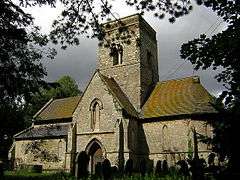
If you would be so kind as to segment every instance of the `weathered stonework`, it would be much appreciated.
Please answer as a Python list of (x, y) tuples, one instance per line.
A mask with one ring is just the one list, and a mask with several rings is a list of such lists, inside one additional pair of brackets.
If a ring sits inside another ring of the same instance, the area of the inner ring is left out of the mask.
[(65, 160), (66, 144), (66, 140), (64, 139), (50, 139), (46, 140), (27, 140), (17, 141), (16, 144), (15, 154), (16, 160), (15, 158), (16, 167), (17, 167), (22, 164), (29, 165), (41, 165), (43, 166), (43, 170), (60, 170), (60, 169), (64, 170), (65, 168)]
[[(158, 83), (158, 71), (157, 50), (156, 33), (145, 21), (140, 15), (130, 16), (130, 17), (121, 19), (121, 23), (116, 22), (108, 23), (105, 27), (106, 35), (105, 39), (102, 43), (98, 50), (98, 67), (101, 73), (107, 76), (114, 78), (132, 103), (139, 112), (147, 97), (154, 86), (157, 81)], [(113, 65), (112, 57), (110, 55), (110, 49), (109, 44), (121, 44), (123, 47), (123, 55), (122, 59), (123, 63), (118, 65)], [(147, 58), (148, 52), (151, 57)], [(122, 27), (123, 32), (119, 32)]]
[[(186, 160), (189, 156), (189, 155), (193, 156), (193, 140), (193, 133), (192, 131), (195, 127), (196, 132), (204, 136), (208, 136), (212, 134), (211, 129), (207, 123), (208, 122), (203, 120), (182, 119), (182, 120), (159, 121), (159, 122), (143, 123), (144, 135), (139, 139), (144, 139), (148, 143), (143, 146), (148, 149), (149, 153), (149, 159), (152, 159), (156, 165), (157, 160), (166, 160), (172, 165), (176, 164), (177, 161), (182, 160)], [(199, 141), (198, 146), (199, 153), (204, 155), (204, 159), (210, 153), (210, 149), (206, 145)], [(163, 126), (167, 127), (167, 135), (164, 140), (163, 133)]]

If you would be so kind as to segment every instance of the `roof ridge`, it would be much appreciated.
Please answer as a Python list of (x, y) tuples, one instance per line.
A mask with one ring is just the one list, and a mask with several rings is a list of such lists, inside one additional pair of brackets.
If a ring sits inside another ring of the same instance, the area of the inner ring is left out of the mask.
[(196, 76), (189, 76), (180, 78), (165, 80), (157, 82), (157, 84), (164, 83), (171, 81), (180, 81), (193, 78), (199, 78), (200, 80), (200, 76), (194, 75)]
[(53, 99), (53, 101), (58, 100), (68, 99), (73, 98), (77, 98), (77, 97), (81, 98), (82, 96), (83, 95), (80, 95), (76, 96), (72, 96), (63, 98), (59, 98)]

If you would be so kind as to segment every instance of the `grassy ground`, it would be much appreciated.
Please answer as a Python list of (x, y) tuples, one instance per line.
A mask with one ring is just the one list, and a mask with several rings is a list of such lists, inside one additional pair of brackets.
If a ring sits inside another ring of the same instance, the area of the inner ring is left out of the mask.
[(71, 176), (70, 174), (64, 173), (32, 173), (25, 171), (5, 171), (4, 174), (4, 180), (75, 180), (75, 177)]
[[(30, 173), (26, 171), (5, 171), (4, 176), (4, 180), (75, 180), (76, 178), (70, 175), (70, 174), (58, 172), (59, 173)], [(114, 180), (190, 180), (182, 177), (176, 174), (173, 174), (163, 175), (159, 177), (158, 177), (151, 175), (143, 177), (140, 177), (142, 176), (136, 174), (130, 177), (125, 177), (127, 176), (121, 177), (115, 177)], [(100, 178), (93, 178), (91, 179), (97, 180)], [(88, 178), (89, 180), (92, 178)]]

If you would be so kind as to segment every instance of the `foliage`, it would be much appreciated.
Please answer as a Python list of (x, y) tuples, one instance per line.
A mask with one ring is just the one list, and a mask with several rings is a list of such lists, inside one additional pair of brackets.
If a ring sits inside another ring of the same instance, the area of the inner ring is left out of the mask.
[[(112, 8), (114, 4), (112, 0), (59, 0), (64, 4), (64, 8), (61, 15), (58, 19), (54, 21), (53, 25), (53, 29), (50, 35), (50, 37), (53, 43), (61, 43), (63, 50), (69, 45), (79, 45), (79, 36), (83, 34), (87, 35), (87, 37), (96, 37), (101, 41), (104, 37), (105, 33), (102, 28), (101, 23), (104, 21), (113, 19), (118, 20), (112, 11)], [(138, 12), (142, 14), (147, 11), (152, 11), (154, 16), (160, 19), (164, 18), (167, 14), (170, 22), (174, 22), (176, 18), (180, 17), (189, 13), (192, 9), (191, 0), (182, 0), (174, 1), (166, 0), (162, 1), (152, 0), (125, 0), (126, 5), (135, 7)], [(39, 5), (44, 5), (48, 4), (54, 7), (56, 3), (56, 0), (43, 0), (39, 1), (35, 0), (18, 0), (21, 2), (20, 5), (25, 7)]]
[[(14, 4), (11, 0), (0, 1), (1, 10), (0, 11), (0, 121), (1, 125), (0, 132), (0, 156), (6, 156), (6, 151), (11, 142), (11, 136), (22, 128), (23, 128), (24, 120), (23, 116), (24, 112), (22, 104), (23, 100), (28, 100), (32, 94), (38, 91), (39, 86), (44, 86), (47, 84), (43, 81), (43, 77), (46, 75), (46, 71), (40, 61), (43, 58), (53, 58), (55, 51), (46, 47), (48, 40), (47, 36), (40, 33), (38, 27), (34, 26), (33, 19), (30, 14), (25, 13), (19, 6)], [(3, 146), (5, 150), (1, 150)], [(7, 137), (6, 139), (2, 137)]]
[(228, 25), (227, 29), (211, 37), (208, 37), (204, 34), (197, 38), (182, 45), (181, 52), (181, 57), (189, 61), (194, 65), (196, 70), (203, 69), (212, 68), (218, 72), (215, 78), (225, 86), (226, 90), (222, 92), (222, 93), (218, 100), (220, 102), (224, 101), (226, 107), (222, 108), (216, 105), (216, 108), (219, 110), (220, 114), (217, 121), (213, 121), (212, 124), (214, 128), (214, 136), (211, 142), (213, 145), (213, 150), (220, 155), (220, 160), (224, 160), (226, 156), (229, 160), (229, 168), (232, 170), (238, 171), (240, 159), (239, 155), (237, 152), (234, 140), (238, 133), (238, 123), (240, 99), (240, 65), (239, 61), (240, 53), (240, 36), (239, 38), (240, 30), (240, 0), (230, 0), (222, 1), (212, 0), (206, 1), (199, 0), (199, 4), (203, 3), (206, 6), (210, 8), (220, 16)]
[(21, 102), (23, 98), (27, 99), (32, 92), (36, 92), (39, 85), (43, 85), (45, 83), (42, 79), (46, 73), (40, 61), (46, 55), (52, 58), (55, 51), (50, 51), (44, 48), (48, 43), (48, 39), (46, 35), (40, 35), (39, 28), (33, 25), (33, 19), (30, 15), (25, 13), (20, 7), (16, 5), (10, 0), (0, 2), (1, 11), (0, 14), (0, 82), (0, 99), (1, 103), (9, 104), (14, 105), (16, 101)]

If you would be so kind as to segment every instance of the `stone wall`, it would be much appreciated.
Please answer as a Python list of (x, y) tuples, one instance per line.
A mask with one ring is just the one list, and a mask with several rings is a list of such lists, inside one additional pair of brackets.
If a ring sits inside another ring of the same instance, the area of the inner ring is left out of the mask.
[(64, 169), (65, 167), (65, 160), (66, 144), (66, 140), (62, 138), (63, 139), (56, 139), (34, 140), (26, 140), (16, 141), (15, 152), (15, 163), (17, 167), (21, 165), (21, 164), (36, 165), (42, 165), (44, 170), (57, 170)]
[[(124, 159), (128, 159), (130, 152), (134, 151), (133, 142), (129, 143), (129, 136), (133, 136), (129, 132), (129, 128), (133, 129), (137, 129), (137, 127), (134, 128), (135, 124), (126, 117), (123, 116), (123, 112), (121, 107), (116, 99), (109, 91), (104, 83), (101, 79), (97, 72), (92, 79), (90, 83), (84, 93), (81, 101), (75, 111), (73, 120), (77, 123), (76, 140), (76, 152), (78, 153), (85, 150), (92, 141), (96, 140), (100, 142), (103, 151), (103, 155), (111, 161), (112, 165), (118, 166), (119, 158), (122, 154)], [(102, 107), (100, 110), (100, 115), (99, 122), (99, 127), (93, 130), (91, 128), (91, 103), (96, 99), (102, 102)]]
[[(207, 124), (206, 121), (186, 119), (181, 120), (163, 121), (147, 123), (144, 123), (143, 126), (144, 133), (140, 136), (140, 141), (145, 139), (146, 145), (145, 152), (149, 153), (149, 159), (153, 160), (155, 165), (158, 160), (167, 160), (170, 165), (174, 165), (177, 161), (188, 158), (188, 156), (193, 156), (194, 147), (193, 142), (193, 137), (192, 128), (195, 127), (197, 133), (210, 136), (212, 134), (211, 129)], [(200, 158), (202, 154), (205, 159), (207, 156), (210, 151), (209, 147), (205, 144), (198, 142), (198, 147)]]

